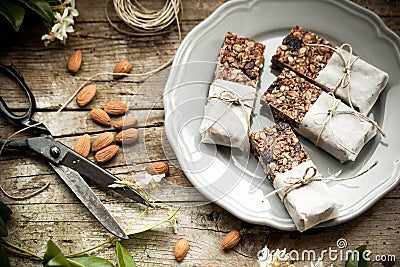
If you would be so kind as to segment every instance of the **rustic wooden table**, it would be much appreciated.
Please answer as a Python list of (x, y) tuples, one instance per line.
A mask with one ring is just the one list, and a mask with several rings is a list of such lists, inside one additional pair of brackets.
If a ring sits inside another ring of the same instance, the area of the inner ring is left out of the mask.
[[(162, 36), (136, 38), (121, 34), (112, 28), (106, 18), (104, 1), (87, 0), (77, 2), (80, 15), (75, 26), (76, 32), (69, 37), (66, 46), (54, 43), (45, 48), (39, 38), (45, 30), (40, 23), (33, 23), (23, 29), (18, 40), (8, 48), (0, 51), (0, 63), (17, 65), (37, 99), (37, 119), (45, 121), (56, 139), (72, 147), (79, 137), (87, 132), (93, 138), (102, 132), (116, 130), (100, 126), (92, 121), (87, 114), (92, 107), (102, 107), (106, 101), (113, 99), (131, 104), (132, 113), (139, 119), (140, 140), (131, 149), (126, 159), (121, 150), (114, 159), (102, 166), (119, 177), (125, 179), (142, 176), (147, 163), (158, 160), (169, 161), (171, 168), (167, 181), (178, 186), (171, 192), (163, 192), (163, 198), (182, 207), (179, 212), (178, 234), (174, 234), (170, 226), (165, 224), (123, 242), (140, 266), (177, 266), (173, 253), (174, 244), (178, 237), (184, 237), (190, 241), (190, 252), (179, 266), (256, 266), (256, 253), (267, 244), (271, 249), (282, 248), (295, 249), (299, 251), (315, 249), (319, 253), (322, 249), (335, 248), (338, 238), (346, 238), (349, 249), (364, 244), (375, 254), (394, 255), (398, 258), (396, 264), (387, 266), (398, 266), (400, 258), (400, 186), (389, 193), (361, 216), (339, 226), (311, 230), (304, 233), (280, 231), (269, 227), (249, 224), (236, 218), (218, 206), (209, 203), (195, 190), (190, 190), (190, 184), (177, 166), (173, 152), (166, 139), (163, 128), (164, 116), (161, 98), (162, 88), (156, 83), (140, 88), (144, 81), (130, 76), (116, 82), (108, 75), (100, 76), (93, 80), (99, 89), (96, 98), (88, 107), (81, 108), (73, 101), (57, 117), (52, 117), (61, 104), (65, 102), (86, 78), (100, 72), (110, 72), (118, 60), (129, 59), (133, 64), (132, 73), (146, 72), (168, 61), (174, 54), (180, 42), (176, 29)], [(52, 239), (66, 254), (80, 251), (103, 242), (110, 236), (91, 215), (50, 168), (41, 160), (30, 154), (8, 154), (0, 155), (1, 184), (9, 193), (20, 196), (28, 194), (46, 184), (51, 184), (44, 192), (25, 200), (13, 200), (0, 193), (0, 198), (11, 207), (13, 214), (8, 224), (9, 234), (6, 240), (43, 256), (47, 240)], [(123, 226), (127, 226), (139, 215), (143, 208), (120, 197), (93, 185), (95, 192)], [(216, 1), (184, 0), (181, 25), (184, 36), (225, 1)], [(354, 0), (359, 4), (377, 13), (391, 29), (400, 35), (400, 2), (396, 0)], [(220, 250), (220, 243), (225, 234), (233, 229), (239, 229), (243, 238), (237, 247), (227, 252)], [(65, 66), (69, 56), (74, 49), (82, 49), (84, 58), (81, 70), (75, 75), (69, 74)], [(147, 225), (168, 215), (167, 209), (156, 209), (149, 213), (133, 227)], [(114, 248), (110, 245), (93, 251), (88, 254), (104, 257), (116, 263)], [(16, 110), (26, 107), (22, 93), (13, 93), (5, 98)], [(41, 262), (26, 258), (11, 256), (11, 266), (41, 266)], [(0, 137), (8, 137), (15, 129), (0, 115)], [(160, 7), (164, 1), (148, 1), (149, 7)], [(114, 21), (122, 26), (117, 16), (111, 15)], [(336, 261), (337, 266), (343, 266), (343, 262)], [(0, 89), (2, 97), (8, 93)]]

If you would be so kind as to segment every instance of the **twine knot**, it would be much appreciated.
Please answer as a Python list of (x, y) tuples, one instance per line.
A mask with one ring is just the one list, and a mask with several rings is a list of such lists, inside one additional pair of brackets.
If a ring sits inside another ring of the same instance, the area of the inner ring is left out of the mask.
[[(378, 163), (378, 161), (374, 161), (369, 167), (362, 171), (354, 175), (346, 177), (338, 178), (335, 177), (331, 178), (324, 178), (319, 174), (315, 166), (311, 166), (306, 169), (302, 177), (289, 177), (284, 181), (286, 185), (271, 192), (264, 196), (262, 200), (263, 201), (268, 198), (277, 193), (284, 191), (284, 194), (282, 198), (282, 202), (284, 202), (288, 194), (292, 191), (307, 185), (315, 181), (334, 181), (338, 182), (357, 178), (363, 175), (368, 172), (375, 167)], [(311, 169), (312, 173), (309, 173)], [(291, 182), (289, 180), (295, 180)]]
[[(250, 118), (246, 108), (247, 107), (253, 110), (253, 106), (246, 103), (246, 101), (251, 101), (255, 99), (256, 95), (256, 94), (252, 92), (242, 96), (239, 95), (235, 92), (229, 89), (224, 89), (216, 95), (209, 96), (208, 99), (216, 99), (222, 102), (227, 104), (227, 107), (221, 115), (207, 127), (201, 132), (204, 132), (211, 128), (223, 115), (231, 106), (232, 105), (241, 106), (244, 113), (246, 117), (247, 123), (247, 134), (251, 133), (250, 132)], [(247, 97), (247, 95), (252, 95), (251, 97)]]
[[(282, 199), (282, 201), (284, 201), (289, 193), (293, 190), (304, 186), (309, 184), (314, 181), (319, 180), (317, 179), (321, 177), (317, 175), (317, 170), (314, 166), (309, 166), (305, 171), (302, 177), (300, 178), (289, 177), (288, 180), (295, 179), (295, 181), (293, 182), (285, 182), (289, 185), (284, 189), (285, 193)], [(313, 173), (309, 174), (309, 172), (311, 169)]]
[(250, 100), (254, 100), (254, 97), (250, 98), (248, 98), (244, 96), (240, 96), (231, 90), (225, 89), (219, 93), (219, 94), (215, 96), (211, 96), (208, 98), (214, 98), (226, 103), (231, 104), (245, 106), (250, 108), (254, 108), (251, 106), (244, 102)]

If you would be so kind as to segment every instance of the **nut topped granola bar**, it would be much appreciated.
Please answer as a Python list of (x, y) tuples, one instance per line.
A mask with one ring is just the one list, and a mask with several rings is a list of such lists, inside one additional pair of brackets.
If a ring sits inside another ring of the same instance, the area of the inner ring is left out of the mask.
[(372, 124), (355, 111), (330, 94), (325, 92), (320, 88), (312, 84), (292, 71), (284, 68), (277, 78), (261, 97), (260, 101), (262, 105), (270, 107), (275, 120), (289, 123), (297, 133), (307, 138), (342, 162), (349, 161), (354, 161), (364, 146), (370, 139), (376, 135), (376, 130)]
[[(307, 176), (310, 169), (315, 170), (312, 174), (316, 177), (320, 177), (317, 168), (311, 160), (288, 124), (281, 122), (271, 126), (250, 134), (251, 146), (255, 155), (263, 166), (268, 178), (277, 192), (298, 230), (303, 231), (316, 225), (324, 221), (337, 217), (338, 212), (336, 202), (333, 198), (325, 182), (318, 180), (313, 180), (303, 184), (301, 182)], [(293, 189), (287, 190), (296, 182), (302, 184)]]
[(305, 44), (323, 44), (335, 48), (335, 46), (328, 41), (304, 28), (299, 26), (294, 26), (289, 33), (283, 40), (281, 45), (277, 49), (275, 55), (273, 55), (271, 60), (273, 68), (279, 67), (280, 68), (287, 67), (296, 72), (314, 81), (318, 77), (318, 73), (325, 67), (335, 51), (325, 47), (309, 46)]
[(265, 45), (243, 36), (228, 32), (224, 38), (224, 41), (218, 57), (218, 63), (215, 72), (215, 76), (208, 93), (208, 98), (202, 122), (199, 129), (202, 138), (201, 142), (226, 146), (239, 149), (243, 151), (248, 151), (250, 147), (248, 139), (252, 112), (256, 95), (256, 89), (261, 71), (263, 67)]
[(229, 32), (225, 36), (224, 42), (220, 51), (218, 60), (218, 64), (215, 75), (215, 79), (222, 79), (246, 85), (256, 87), (259, 81), (260, 72), (263, 66), (265, 45), (252, 39)]
[(258, 132), (254, 132), (250, 134), (250, 141), (253, 152), (260, 160), (271, 182), (274, 181), (276, 172), (283, 173), (292, 169), (302, 163), (310, 159), (308, 155), (302, 146), (289, 125), (283, 122), (279, 122), (271, 127), (268, 127)]
[(322, 92), (322, 89), (312, 84), (292, 71), (286, 68), (285, 67), (275, 81), (273, 82), (262, 96), (260, 102), (264, 105), (269, 105), (275, 118), (279, 121), (285, 121), (294, 127), (297, 128), (310, 108), (318, 98)]
[(372, 108), (388, 81), (388, 74), (364, 61), (359, 57), (353, 55), (353, 48), (348, 43), (338, 47), (314, 33), (300, 26), (294, 26), (289, 33), (283, 40), (281, 45), (277, 49), (271, 60), (273, 68), (288, 68), (306, 78), (314, 84), (329, 92), (333, 92), (338, 97), (348, 104), (352, 105), (362, 113), (367, 114)]

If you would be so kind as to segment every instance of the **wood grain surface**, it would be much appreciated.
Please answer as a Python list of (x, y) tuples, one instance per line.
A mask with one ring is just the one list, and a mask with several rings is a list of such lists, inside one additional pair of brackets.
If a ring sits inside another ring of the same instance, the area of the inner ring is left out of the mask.
[[(100, 72), (111, 72), (115, 63), (126, 58), (133, 63), (132, 73), (143, 73), (162, 65), (173, 56), (180, 43), (177, 27), (171, 27), (171, 32), (165, 35), (149, 37), (128, 37), (114, 30), (106, 19), (105, 10), (105, 1), (84, 0), (76, 2), (80, 13), (75, 26), (76, 32), (70, 35), (66, 45), (55, 43), (45, 48), (40, 39), (45, 30), (39, 20), (23, 27), (17, 40), (10, 46), (0, 51), (0, 62), (6, 64), (12, 63), (17, 66), (36, 97), (38, 110), (35, 119), (44, 121), (56, 139), (72, 147), (80, 136), (87, 132), (93, 139), (104, 131), (117, 132), (113, 127), (103, 127), (93, 122), (88, 115), (92, 107), (103, 107), (108, 100), (117, 100), (130, 104), (130, 114), (139, 120), (139, 141), (125, 151), (120, 151), (114, 159), (101, 166), (122, 179), (143, 178), (146, 164), (160, 160), (170, 162), (170, 171), (166, 185), (156, 195), (171, 205), (182, 206), (179, 212), (178, 233), (174, 234), (171, 227), (167, 223), (122, 242), (133, 256), (138, 266), (257, 266), (256, 253), (266, 245), (272, 249), (280, 248), (321, 251), (330, 247), (335, 248), (338, 239), (345, 238), (350, 249), (365, 243), (374, 255), (396, 255), (397, 262), (387, 266), (400, 266), (400, 187), (395, 188), (366, 212), (357, 218), (338, 226), (312, 229), (304, 233), (279, 231), (270, 227), (250, 224), (240, 220), (216, 205), (209, 202), (192, 187), (181, 170), (164, 132), (164, 115), (162, 99), (162, 81), (169, 72), (161, 73), (160, 80), (152, 79), (148, 82), (136, 77), (126, 77), (115, 82), (109, 74), (97, 77), (91, 82), (96, 83), (98, 91), (96, 97), (88, 106), (81, 108), (73, 100), (62, 113), (56, 114), (56, 110), (65, 102), (86, 79)], [(103, 242), (110, 236), (63, 183), (47, 164), (32, 154), (5, 153), (0, 156), (0, 184), (11, 194), (21, 196), (32, 192), (49, 182), (50, 187), (40, 194), (25, 200), (13, 200), (0, 193), (0, 199), (9, 205), (14, 213), (7, 225), (10, 232), (6, 240), (43, 256), (47, 240), (51, 239), (66, 253), (73, 253)], [(125, 227), (141, 213), (143, 207), (88, 182), (95, 192), (119, 222)], [(181, 25), (183, 37), (225, 1), (217, 0), (184, 0)], [(355, 0), (354, 2), (376, 13), (396, 33), (400, 36), (400, 0)], [(14, 87), (5, 81), (0, 88), (0, 95), (17, 110), (21, 110), (27, 105), (22, 92), (7, 94)], [(222, 238), (232, 229), (239, 230), (243, 238), (234, 249), (225, 252), (220, 249)], [(67, 59), (75, 49), (81, 49), (83, 53), (83, 64), (78, 74), (72, 75), (66, 69)], [(180, 237), (185, 237), (190, 243), (189, 253), (180, 264), (175, 260), (173, 252), (175, 242)], [(168, 215), (168, 210), (159, 208), (150, 212), (133, 227), (145, 226)], [(88, 253), (106, 258), (116, 264), (115, 249), (110, 245)], [(28, 258), (10, 256), (11, 266), (41, 266), (41, 262)], [(5, 139), (16, 130), (0, 115), (0, 136)], [(152, 0), (145, 3), (149, 8), (159, 8), (165, 2), (161, 0)], [(124, 28), (123, 24), (113, 12), (110, 3), (110, 16), (113, 22)], [(344, 261), (334, 261), (335, 266), (344, 266)], [(380, 262), (375, 262), (371, 266), (384, 266)], [(114, 123), (118, 120), (119, 116), (111, 118)], [(94, 159), (93, 154), (88, 157)]]

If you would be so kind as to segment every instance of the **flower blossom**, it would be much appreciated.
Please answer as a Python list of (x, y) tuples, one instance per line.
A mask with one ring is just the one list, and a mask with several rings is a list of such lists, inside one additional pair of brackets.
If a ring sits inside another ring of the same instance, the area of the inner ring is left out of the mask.
[[(59, 39), (62, 44), (65, 44), (68, 36), (67, 33), (71, 33), (75, 31), (73, 27), (74, 23), (74, 17), (78, 16), (79, 14), (78, 10), (75, 7), (75, 0), (68, 0), (64, 3), (65, 7), (62, 15), (58, 12), (54, 12), (55, 22), (48, 34), (43, 35), (41, 39), (44, 41), (45, 46), (57, 39)], [(72, 6), (66, 6), (70, 4)]]

